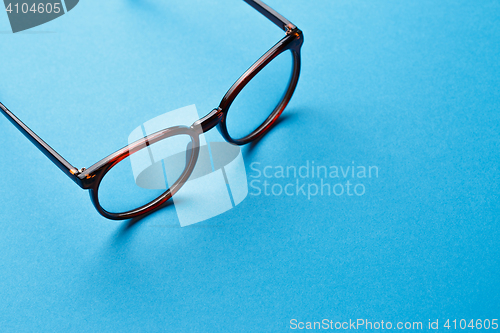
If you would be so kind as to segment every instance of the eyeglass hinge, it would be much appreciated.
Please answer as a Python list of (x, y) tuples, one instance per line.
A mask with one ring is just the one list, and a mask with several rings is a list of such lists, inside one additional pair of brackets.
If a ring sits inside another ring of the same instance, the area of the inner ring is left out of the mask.
[(297, 27), (294, 25), (290, 23), (291, 24), (289, 24), (285, 26), (286, 30), (286, 35), (291, 35)]
[(77, 176), (82, 173), (86, 170), (86, 168), (82, 168), (80, 169), (71, 169), (70, 172), (72, 174), (76, 176)]

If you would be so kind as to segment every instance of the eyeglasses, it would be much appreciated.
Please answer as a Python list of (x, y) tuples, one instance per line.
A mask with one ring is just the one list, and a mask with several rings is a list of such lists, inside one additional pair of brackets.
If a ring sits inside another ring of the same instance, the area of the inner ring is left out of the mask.
[[(274, 10), (259, 0), (243, 0), (286, 32), (285, 36), (250, 67), (233, 85), (224, 96), (219, 106), (204, 117), (195, 122), (190, 126), (177, 126), (163, 129), (142, 138), (115, 152), (87, 169), (77, 169), (63, 158), (1, 103), (0, 108), (2, 112), (32, 143), (81, 188), (89, 191), (92, 202), (99, 213), (108, 219), (119, 220), (134, 218), (153, 212), (163, 206), (182, 186), (189, 178), (195, 167), (200, 151), (200, 135), (216, 127), (227, 142), (236, 145), (243, 145), (258, 139), (264, 135), (278, 119), (290, 100), (298, 82), (300, 70), (300, 52), (303, 42), (303, 32)], [(159, 193), (155, 191), (136, 197), (128, 208), (107, 206), (106, 197), (119, 198), (121, 194), (119, 188), (120, 178), (128, 174), (125, 170), (130, 167), (130, 158), (145, 153), (150, 153), (151, 147), (173, 147), (178, 147), (182, 152), (182, 168), (169, 177), (170, 182)]]

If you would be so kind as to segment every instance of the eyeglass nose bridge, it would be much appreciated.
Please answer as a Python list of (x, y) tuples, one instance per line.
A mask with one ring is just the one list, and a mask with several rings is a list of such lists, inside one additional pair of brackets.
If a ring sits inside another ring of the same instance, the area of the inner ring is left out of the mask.
[(206, 116), (195, 122), (191, 126), (192, 130), (193, 129), (200, 134), (204, 133), (208, 131), (216, 126), (222, 121), (224, 112), (219, 108), (215, 108), (217, 109), (214, 109), (208, 114)]

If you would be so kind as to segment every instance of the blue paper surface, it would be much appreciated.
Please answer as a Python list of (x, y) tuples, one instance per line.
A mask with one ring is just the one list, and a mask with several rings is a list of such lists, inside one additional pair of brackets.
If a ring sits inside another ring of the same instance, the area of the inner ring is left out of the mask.
[[(268, 4), (303, 30), (302, 69), (299, 85), (279, 124), (259, 142), (242, 148), (249, 179), (262, 193), (249, 186), (249, 196), (232, 210), (199, 224), (180, 228), (173, 205), (132, 224), (105, 220), (93, 207), (86, 192), (76, 186), (6, 120), (0, 117), (0, 332), (164, 331), (171, 332), (290, 332), (292, 318), (300, 322), (357, 320), (420, 322), (439, 321), (441, 330), (445, 319), (492, 319), (500, 317), (499, 173), (500, 125), (500, 7), (497, 1), (397, 1), (325, 0), (312, 2), (269, 0)], [(71, 12), (34, 29), (12, 35), (6, 12), (0, 13), (0, 100), (75, 167), (87, 167), (126, 145), (129, 133), (139, 125), (170, 110), (194, 104), (201, 113), (213, 110), (236, 79), (283, 36), (283, 32), (242, 1), (197, 1), (167, 2), (147, 0), (97, 1), (80, 1)], [(313, 163), (340, 175), (322, 180), (332, 185), (363, 184), (363, 195), (310, 195), (323, 178), (275, 176), (282, 166), (311, 171)], [(357, 171), (373, 166), (373, 177), (358, 177)], [(206, 141), (221, 141), (219, 134), (211, 130)], [(272, 195), (288, 185), (289, 194)], [(270, 185), (266, 197), (262, 183), (267, 180)]]

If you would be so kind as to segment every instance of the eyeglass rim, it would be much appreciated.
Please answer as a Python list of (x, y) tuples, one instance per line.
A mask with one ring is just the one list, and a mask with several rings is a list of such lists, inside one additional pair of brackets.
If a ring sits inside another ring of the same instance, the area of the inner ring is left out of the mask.
[[(144, 138), (140, 139), (109, 156), (94, 167), (89, 168), (90, 179), (94, 179), (90, 184), (89, 192), (92, 203), (100, 214), (108, 219), (117, 220), (129, 219), (144, 215), (155, 210), (167, 202), (182, 186), (189, 178), (196, 164), (199, 154), (199, 133), (194, 128), (185, 126), (175, 126), (154, 133)], [(130, 156), (160, 141), (176, 136), (187, 135), (191, 138), (192, 147), (189, 151), (189, 159), (185, 168), (177, 181), (169, 188), (155, 199), (137, 208), (123, 212), (110, 212), (103, 207), (99, 198), (100, 185), (107, 174), (118, 164)]]
[[(267, 133), (280, 116), (290, 101), (294, 93), (299, 80), (301, 64), (301, 49), (303, 42), (302, 32), (296, 28), (296, 31), (288, 34), (267, 52), (248, 69), (233, 85), (224, 96), (219, 106), (219, 110), (221, 110), (223, 115), (221, 120), (218, 125), (218, 129), (225, 140), (233, 144), (240, 145), (244, 145), (258, 139)], [(287, 89), (281, 100), (264, 122), (248, 135), (242, 138), (235, 138), (231, 136), (227, 128), (227, 117), (230, 111), (230, 107), (239, 94), (252, 79), (277, 57), (287, 51), (291, 51), (293, 59), (293, 65), (292, 74), (289, 80)]]

